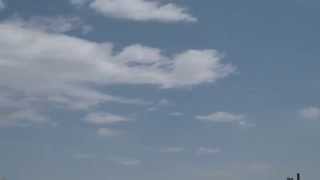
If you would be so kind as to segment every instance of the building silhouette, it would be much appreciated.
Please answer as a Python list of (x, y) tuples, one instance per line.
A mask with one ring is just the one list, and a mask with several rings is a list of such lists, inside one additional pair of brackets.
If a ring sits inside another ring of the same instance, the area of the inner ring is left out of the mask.
[[(300, 173), (297, 173), (296, 176), (296, 180), (300, 180), (301, 176)], [(295, 180), (295, 178), (293, 177), (287, 177), (287, 180)]]

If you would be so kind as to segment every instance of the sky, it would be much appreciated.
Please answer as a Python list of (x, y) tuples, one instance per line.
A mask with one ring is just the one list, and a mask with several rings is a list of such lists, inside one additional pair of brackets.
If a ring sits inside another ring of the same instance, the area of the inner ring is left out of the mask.
[(320, 95), (320, 61), (319, 30), (320, 2), (315, 0), (245, 0), (241, 1), (221, 0), (60, 0), (0, 0), (0, 177), (10, 180), (171, 180), (280, 180), (300, 171), (303, 179), (317, 179), (320, 166)]

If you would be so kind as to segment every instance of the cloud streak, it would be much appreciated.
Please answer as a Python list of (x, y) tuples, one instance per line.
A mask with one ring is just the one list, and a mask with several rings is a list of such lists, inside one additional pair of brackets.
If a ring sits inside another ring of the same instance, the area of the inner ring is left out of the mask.
[(93, 125), (108, 125), (118, 123), (122, 123), (130, 121), (130, 119), (126, 117), (112, 114), (108, 113), (89, 113), (84, 120), (86, 122)]
[(11, 111), (13, 112), (1, 110), (0, 113), (1, 120), (0, 121), (0, 127), (14, 127), (12, 126), (27, 127), (35, 124), (38, 125), (43, 125), (51, 123), (51, 121), (44, 115), (40, 113), (35, 110), (31, 109), (18, 109), (20, 110)]
[(256, 125), (245, 120), (245, 115), (240, 114), (236, 114), (227, 112), (213, 112), (213, 113), (206, 115), (199, 115), (195, 117), (198, 121), (199, 120), (211, 123), (230, 124), (236, 124), (242, 127), (253, 127)]
[(185, 151), (185, 148), (181, 147), (164, 147), (166, 148), (162, 148), (160, 151), (160, 152), (167, 153), (179, 153)]

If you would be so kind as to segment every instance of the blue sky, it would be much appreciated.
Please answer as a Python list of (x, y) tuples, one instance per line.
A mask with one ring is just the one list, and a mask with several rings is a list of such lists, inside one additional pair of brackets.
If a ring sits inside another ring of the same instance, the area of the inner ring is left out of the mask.
[(319, 21), (320, 3), (315, 0), (271, 0), (267, 1), (247, 0), (240, 1), (222, 0), (204, 0), (200, 1), (184, 0), (54, 0), (0, 0), (0, 177), (5, 177), (9, 180), (84, 180), (88, 179), (121, 180), (163, 180), (243, 180), (252, 179), (271, 180), (282, 179), (299, 171), (305, 180), (318, 178), (320, 143), (320, 100)]

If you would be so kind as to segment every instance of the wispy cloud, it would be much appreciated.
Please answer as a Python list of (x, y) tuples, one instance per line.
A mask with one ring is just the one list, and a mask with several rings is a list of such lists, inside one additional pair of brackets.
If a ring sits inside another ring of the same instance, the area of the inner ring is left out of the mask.
[(6, 5), (3, 0), (0, 0), (0, 11), (6, 8)]
[(98, 113), (91, 113), (86, 116), (84, 120), (86, 122), (90, 124), (97, 125), (108, 125), (118, 123), (122, 123), (130, 121), (130, 118), (113, 114), (109, 113), (102, 113), (96, 112)]
[(201, 172), (202, 175), (210, 178), (217, 179), (221, 179), (225, 180), (232, 179), (237, 179), (240, 177), (269, 177), (270, 173), (273, 168), (271, 164), (263, 162), (232, 162), (226, 164), (219, 168), (211, 169), (206, 170), (206, 172)]
[(98, 127), (96, 131), (99, 136), (106, 137), (113, 137), (118, 136), (123, 134), (125, 133), (121, 130), (116, 129), (108, 127), (105, 127), (103, 126), (116, 124), (129, 122), (131, 119), (127, 117), (113, 114), (109, 113), (101, 112), (97, 112), (93, 113), (89, 113), (84, 119), (85, 122), (89, 124), (94, 125)]
[(196, 151), (196, 155), (214, 155), (221, 152), (221, 149), (216, 147), (215, 148), (205, 147), (199, 147)]
[(315, 106), (309, 106), (311, 107), (307, 107), (299, 111), (300, 116), (304, 118), (305, 119), (316, 120), (320, 120), (320, 108)]
[(15, 17), (11, 17), (8, 21), (13, 24), (15, 24), (18, 26), (30, 29), (32, 29), (44, 31), (51, 33), (65, 33), (73, 31), (79, 31), (83, 34), (87, 34), (94, 28), (88, 24), (84, 23), (79, 17), (69, 16), (34, 16), (27, 18), (23, 18), (19, 16), (13, 16)]
[(244, 119), (245, 117), (244, 115), (240, 114), (236, 114), (225, 112), (215, 112), (208, 115), (200, 116), (202, 115), (196, 116), (196, 119), (202, 120), (210, 122), (223, 123), (229, 123), (238, 122)]
[(185, 113), (177, 112), (173, 112), (168, 115), (175, 116), (183, 116), (184, 114)]
[(141, 161), (139, 160), (121, 160), (123, 161), (118, 161), (119, 164), (127, 166), (136, 166), (141, 164)]
[(110, 128), (99, 128), (97, 129), (97, 133), (99, 136), (106, 137), (112, 137), (119, 136), (123, 134), (123, 131), (118, 130)]
[(31, 125), (47, 125), (53, 123), (45, 115), (44, 111), (41, 107), (41, 103), (38, 103), (38, 97), (27, 97), (21, 96), (12, 92), (8, 92), (8, 90), (0, 88), (0, 127), (11, 127), (15, 126), (22, 127), (28, 127)]
[(170, 22), (196, 22), (198, 19), (189, 14), (187, 9), (178, 5), (174, 3), (165, 3), (159, 0), (70, 0), (72, 4), (79, 6), (80, 5), (88, 4), (92, 9), (101, 14), (107, 17), (110, 17), (135, 21), (139, 21), (144, 22), (148, 21), (163, 22), (169, 23)]
[(186, 149), (182, 147), (164, 147), (166, 148), (162, 148), (160, 151), (160, 152), (167, 153), (177, 153), (182, 152)]
[(141, 160), (133, 158), (117, 157), (112, 157), (114, 158), (110, 158), (110, 160), (120, 165), (127, 166), (137, 166), (141, 164), (142, 162)]
[(79, 160), (85, 160), (92, 159), (96, 158), (96, 155), (95, 154), (87, 153), (76, 153), (72, 155), (73, 158)]
[(163, 98), (164, 99), (161, 99), (157, 102), (150, 106), (147, 110), (150, 111), (156, 111), (162, 108), (167, 107), (173, 105), (173, 102), (172, 102), (167, 99)]
[(207, 115), (199, 115), (195, 117), (196, 119), (212, 123), (232, 124), (236, 124), (243, 127), (253, 127), (256, 125), (245, 120), (246, 116), (242, 114), (237, 114), (226, 112), (215, 112)]

